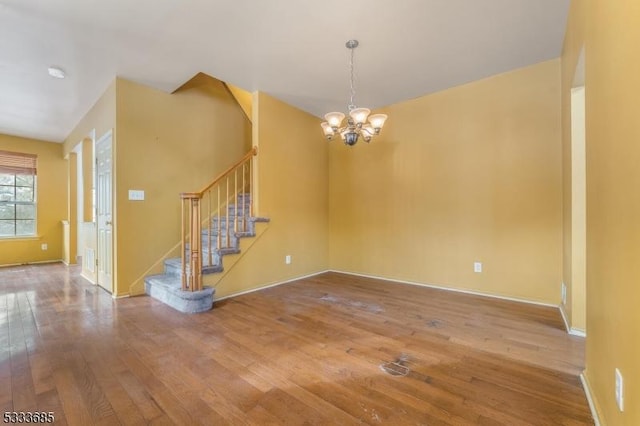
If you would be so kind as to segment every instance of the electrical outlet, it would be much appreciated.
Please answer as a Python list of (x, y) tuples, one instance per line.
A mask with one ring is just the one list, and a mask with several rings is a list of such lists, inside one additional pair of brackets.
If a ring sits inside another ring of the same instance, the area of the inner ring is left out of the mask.
[(286, 255), (285, 258), (285, 264), (291, 264), (292, 258), (291, 260), (291, 255)]
[(46, 243), (42, 243), (41, 246), (41, 250), (44, 251), (48, 250), (48, 244)]
[(480, 262), (474, 262), (474, 272), (477, 273), (481, 273), (482, 271), (482, 263)]
[(562, 304), (565, 305), (566, 305), (566, 284), (563, 282), (562, 281), (561, 288), (561, 296)]
[(615, 397), (618, 407), (621, 412), (624, 411), (624, 382), (623, 377), (619, 369), (617, 367), (615, 370)]

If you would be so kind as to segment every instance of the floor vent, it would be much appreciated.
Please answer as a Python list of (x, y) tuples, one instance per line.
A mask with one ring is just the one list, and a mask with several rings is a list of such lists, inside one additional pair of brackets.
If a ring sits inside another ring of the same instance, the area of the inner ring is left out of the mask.
[(408, 355), (402, 353), (396, 360), (389, 362), (384, 363), (380, 365), (380, 369), (384, 372), (390, 375), (395, 376), (406, 376), (410, 373), (410, 368), (406, 364), (408, 363), (409, 359)]

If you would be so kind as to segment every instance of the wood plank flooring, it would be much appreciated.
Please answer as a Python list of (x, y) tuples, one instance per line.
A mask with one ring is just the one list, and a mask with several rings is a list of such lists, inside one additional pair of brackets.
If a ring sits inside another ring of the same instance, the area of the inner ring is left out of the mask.
[[(565, 334), (559, 311), (555, 309), (333, 273), (329, 273), (215, 303), (213, 311), (195, 315), (182, 314), (148, 297), (113, 300), (107, 293), (80, 278), (78, 268), (55, 265), (0, 268), (0, 407), (5, 411), (54, 411), (56, 424), (83, 425), (201, 424), (210, 425), (303, 425), (391, 424), (396, 425), (575, 425), (593, 424), (578, 376), (583, 367), (584, 340)], [(391, 375), (380, 368), (383, 364), (406, 375)]]

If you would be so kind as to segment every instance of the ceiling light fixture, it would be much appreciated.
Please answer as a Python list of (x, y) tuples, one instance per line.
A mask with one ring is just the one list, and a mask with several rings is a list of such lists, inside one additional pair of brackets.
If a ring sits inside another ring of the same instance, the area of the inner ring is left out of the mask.
[(369, 115), (371, 111), (366, 108), (357, 108), (354, 102), (355, 95), (354, 76), (354, 50), (359, 44), (358, 40), (350, 40), (346, 42), (346, 46), (350, 51), (350, 101), (348, 105), (348, 110), (347, 125), (341, 126), (346, 114), (339, 112), (331, 112), (325, 115), (326, 122), (321, 123), (325, 136), (330, 141), (336, 134), (340, 134), (346, 145), (352, 146), (356, 144), (361, 135), (365, 142), (369, 142), (373, 136), (378, 135), (388, 115), (382, 114), (377, 114)]
[(60, 68), (52, 66), (48, 68), (48, 74), (52, 77), (60, 79), (64, 79), (66, 75), (64, 71)]

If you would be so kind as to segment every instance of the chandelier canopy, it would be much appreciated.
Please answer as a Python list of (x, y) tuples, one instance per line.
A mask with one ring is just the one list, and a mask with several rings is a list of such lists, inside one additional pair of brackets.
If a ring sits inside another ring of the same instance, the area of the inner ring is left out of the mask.
[(348, 113), (346, 126), (342, 124), (346, 114), (339, 112), (331, 112), (324, 115), (326, 122), (321, 123), (321, 126), (327, 139), (330, 140), (337, 134), (341, 136), (345, 144), (351, 146), (355, 145), (361, 136), (365, 142), (370, 142), (371, 138), (379, 134), (388, 115), (383, 114), (374, 114), (370, 115), (370, 109), (366, 108), (357, 108), (354, 102), (355, 96), (354, 73), (354, 50), (360, 43), (356, 40), (350, 40), (346, 42), (346, 46), (350, 51), (350, 101), (348, 105)]

